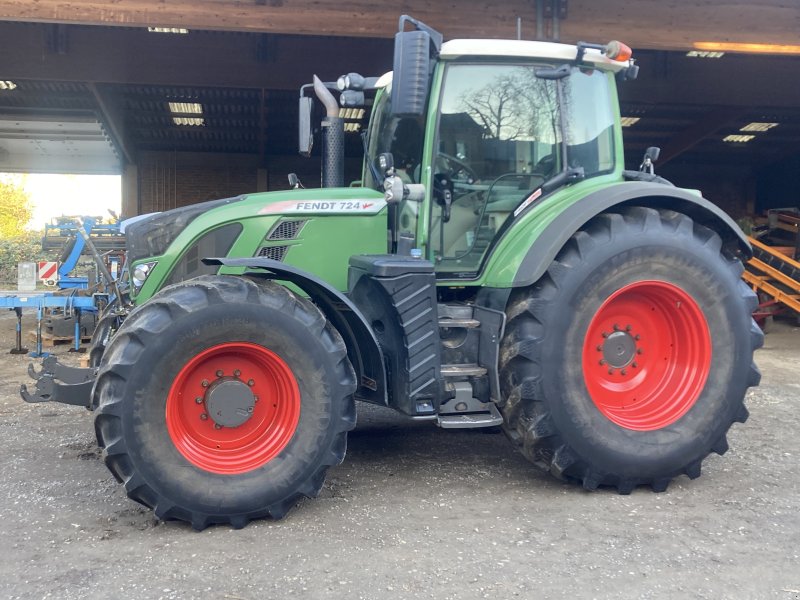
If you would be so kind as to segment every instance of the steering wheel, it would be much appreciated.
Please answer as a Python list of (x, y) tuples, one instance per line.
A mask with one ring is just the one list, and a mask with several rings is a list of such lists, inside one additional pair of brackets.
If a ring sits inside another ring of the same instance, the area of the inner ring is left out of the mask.
[[(466, 183), (471, 184), (479, 180), (478, 175), (472, 167), (464, 161), (454, 156), (440, 152), (437, 157), (437, 164), (439, 159), (443, 159), (447, 173), (451, 179), (461, 179), (466, 180)], [(465, 177), (459, 177), (463, 173)]]

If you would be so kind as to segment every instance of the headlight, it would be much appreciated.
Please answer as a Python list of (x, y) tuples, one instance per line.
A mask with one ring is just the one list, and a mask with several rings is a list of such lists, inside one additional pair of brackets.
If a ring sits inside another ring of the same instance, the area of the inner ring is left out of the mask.
[(148, 277), (153, 268), (158, 263), (154, 261), (151, 262), (140, 264), (135, 267), (132, 274), (133, 285), (138, 288), (142, 286)]

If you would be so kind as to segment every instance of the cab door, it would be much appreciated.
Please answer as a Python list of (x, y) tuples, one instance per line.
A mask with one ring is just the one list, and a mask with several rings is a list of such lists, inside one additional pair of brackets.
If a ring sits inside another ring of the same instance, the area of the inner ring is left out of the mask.
[[(445, 66), (443, 77), (431, 162), (433, 199), (431, 203), (428, 254), (441, 277), (463, 277), (476, 276), (499, 231), (517, 206), (534, 190), (563, 168), (562, 139), (557, 81), (537, 78), (535, 64), (483, 63), (474, 64), (452, 63)], [(451, 199), (447, 203), (446, 190), (450, 192)]]

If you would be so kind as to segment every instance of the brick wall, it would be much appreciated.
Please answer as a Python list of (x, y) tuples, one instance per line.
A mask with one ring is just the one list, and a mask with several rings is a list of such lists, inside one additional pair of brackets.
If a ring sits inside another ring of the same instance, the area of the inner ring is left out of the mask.
[[(286, 156), (267, 156), (265, 168), (259, 173), (257, 156), (239, 155), (188, 153), (145, 153), (140, 155), (135, 175), (138, 182), (138, 214), (161, 211), (204, 201), (229, 197), (244, 193), (289, 189), (287, 175), (294, 171), (306, 188), (316, 188), (320, 187), (320, 161), (319, 157), (303, 158), (298, 155)], [(360, 178), (361, 159), (347, 158), (345, 168), (345, 183)]]
[(177, 207), (213, 199), (223, 198), (257, 190), (257, 160), (250, 156), (214, 154), (166, 153), (148, 153), (140, 156), (138, 167), (138, 192), (140, 213), (168, 210)]

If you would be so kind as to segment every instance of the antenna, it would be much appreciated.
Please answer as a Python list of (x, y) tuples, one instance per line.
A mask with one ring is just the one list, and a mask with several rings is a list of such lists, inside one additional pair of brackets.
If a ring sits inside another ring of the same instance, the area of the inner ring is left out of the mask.
[(521, 40), (522, 21), (521, 17), (517, 17), (517, 40)]

